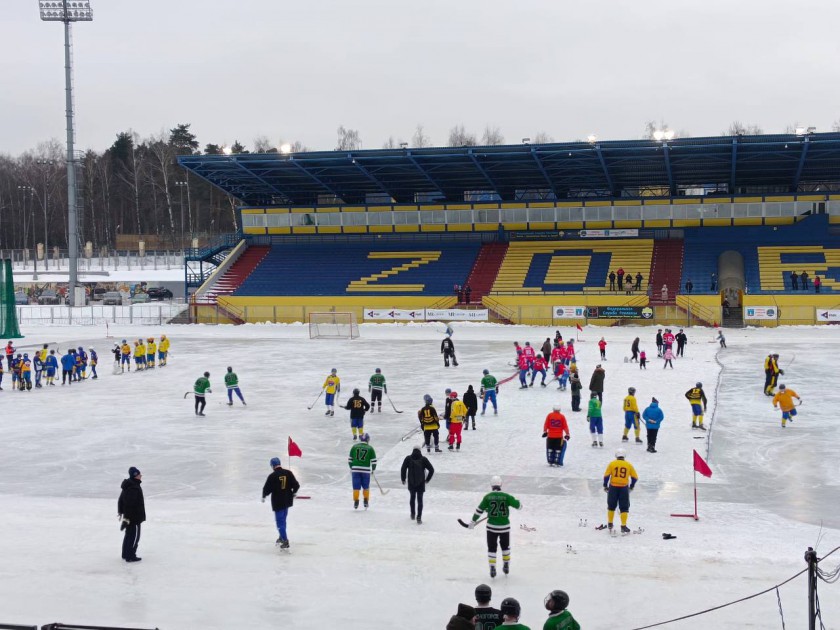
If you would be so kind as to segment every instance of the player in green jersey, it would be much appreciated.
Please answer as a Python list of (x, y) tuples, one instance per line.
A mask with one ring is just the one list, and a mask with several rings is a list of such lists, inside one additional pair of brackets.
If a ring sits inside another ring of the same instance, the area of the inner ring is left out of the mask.
[(209, 372), (204, 372), (203, 376), (197, 379), (194, 385), (195, 409), (195, 414), (199, 416), (204, 416), (204, 409), (206, 405), (205, 394), (213, 391), (210, 389)]
[(233, 406), (233, 395), (235, 392), (243, 405), (246, 405), (245, 401), (238, 384), (238, 376), (233, 371), (233, 367), (228, 367), (227, 372), (224, 377), (224, 381), (227, 389), (228, 399), (228, 406)]
[(500, 608), (503, 618), (503, 624), (499, 627), (508, 630), (530, 630), (529, 627), (519, 623), (519, 618), (521, 614), (521, 607), (519, 602), (515, 598), (507, 597), (501, 603)]
[(490, 375), (489, 370), (485, 369), (483, 371), (483, 377), (481, 380), (480, 397), (483, 399), (481, 415), (484, 415), (487, 407), (488, 400), (492, 401), (494, 411), (494, 415), (498, 413), (496, 398), (498, 391), (498, 381), (494, 376)]
[(375, 368), (375, 374), (370, 377), (369, 384), (369, 391), (371, 394), (370, 410), (372, 414), (376, 409), (374, 408), (378, 406), (378, 410), (381, 414), (382, 400), (383, 392), (387, 394), (386, 378), (381, 373), (381, 368)]
[(498, 476), (494, 476), (491, 480), (491, 492), (485, 495), (476, 510), (469, 525), (470, 529), (474, 528), (482, 513), (487, 512), (487, 533), (488, 555), (491, 577), (496, 577), (496, 562), (497, 550), (500, 542), (502, 548), (503, 570), (505, 574), (509, 574), (510, 552), (510, 527), (509, 508), (521, 509), (521, 503), (512, 495), (502, 492), (502, 479)]
[(580, 630), (580, 625), (567, 609), (569, 604), (569, 597), (567, 593), (561, 590), (554, 590), (546, 596), (544, 603), (546, 608), (549, 612), (549, 616), (544, 625), (542, 630)]
[(359, 495), (361, 490), (363, 494), (364, 504), (366, 510), (369, 506), (369, 499), (370, 495), (369, 488), (371, 473), (376, 470), (377, 463), (375, 450), (369, 443), (370, 437), (368, 433), (365, 433), (360, 436), (360, 443), (354, 445), (351, 449), (348, 459), (348, 464), (351, 470), (354, 505), (354, 509), (357, 509), (359, 505)]

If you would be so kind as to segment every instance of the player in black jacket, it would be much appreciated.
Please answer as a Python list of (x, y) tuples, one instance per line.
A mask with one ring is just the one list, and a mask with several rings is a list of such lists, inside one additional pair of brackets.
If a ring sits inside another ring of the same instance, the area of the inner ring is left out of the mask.
[(471, 420), (473, 430), (476, 430), (475, 421), (478, 405), (478, 400), (472, 385), (469, 385), (467, 390), (464, 394), (462, 400), (467, 408), (467, 417), (464, 428), (469, 429), (469, 424)]
[(360, 390), (356, 387), (353, 391), (353, 396), (346, 402), (345, 409), (350, 410), (351, 430), (353, 434), (353, 440), (356, 441), (364, 432), (364, 414), (371, 408), (369, 403), (365, 399), (360, 396)]
[(503, 621), (502, 615), (500, 610), (490, 606), (492, 595), (491, 587), (485, 584), (480, 584), (475, 590), (475, 597), (477, 604), (475, 607), (476, 617), (476, 630), (492, 630), (501, 626)]
[(678, 333), (675, 337), (675, 341), (677, 342), (677, 349), (676, 356), (684, 356), (684, 347), (687, 342), (687, 335), (685, 334), (683, 329), (680, 329)]
[(292, 507), (294, 498), (299, 489), (300, 485), (291, 471), (283, 468), (279, 457), (274, 457), (269, 461), (273, 471), (267, 478), (262, 491), (262, 501), (265, 502), (265, 498), (270, 494), (272, 509), (275, 514), (275, 519), (279, 537), (276, 542), (283, 549), (289, 549), (286, 524), (288, 509)]
[(444, 365), (449, 368), (449, 361), (451, 357), (453, 365), (457, 367), (458, 363), (455, 354), (454, 344), (450, 337), (446, 337), (441, 344), (441, 352), (444, 356)]
[(128, 472), (129, 478), (124, 480), (121, 485), (121, 493), (118, 500), (118, 513), (122, 521), (121, 527), (124, 531), (124, 538), (122, 546), (122, 558), (127, 562), (137, 562), (141, 560), (136, 554), (141, 532), (141, 525), (146, 519), (144, 498), (141, 486), (142, 476), (139, 470), (132, 466)]
[(420, 446), (415, 446), (411, 454), (404, 459), (401, 469), (401, 482), (406, 485), (410, 493), (410, 507), (412, 520), (416, 519), (417, 524), (422, 524), (423, 498), (425, 490), (425, 484), (429, 483), (434, 473), (434, 468), (428, 459), (422, 455), (422, 450)]

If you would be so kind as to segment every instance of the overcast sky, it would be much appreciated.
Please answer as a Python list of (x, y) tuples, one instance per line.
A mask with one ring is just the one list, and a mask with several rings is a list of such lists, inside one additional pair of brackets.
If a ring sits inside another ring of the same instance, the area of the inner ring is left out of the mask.
[[(417, 124), (422, 123), (435, 144), (445, 144), (450, 127), (461, 123), (480, 136), (486, 124), (499, 127), (510, 144), (543, 130), (558, 140), (581, 139), (594, 132), (602, 139), (639, 138), (648, 119), (662, 120), (694, 136), (718, 135), (734, 120), (760, 125), (766, 132), (779, 132), (795, 122), (827, 131), (840, 116), (840, 1), (826, 0), (392, 0), (93, 0), (94, 21), (74, 26), (78, 147), (105, 150), (119, 131), (131, 128), (144, 137), (189, 122), (200, 142), (252, 144), (254, 137), (301, 142), (313, 149), (334, 149), (338, 125), (359, 130), (365, 148), (380, 148), (389, 136), (409, 141)], [(3, 0), (0, 33), (0, 152), (16, 155), (50, 138), (64, 139), (63, 41), (61, 24), (40, 22), (37, 0)]]

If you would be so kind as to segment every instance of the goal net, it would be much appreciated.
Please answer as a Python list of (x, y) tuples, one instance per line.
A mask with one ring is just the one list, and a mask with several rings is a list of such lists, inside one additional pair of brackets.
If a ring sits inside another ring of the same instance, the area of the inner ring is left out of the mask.
[(354, 339), (359, 337), (359, 330), (355, 314), (351, 312), (311, 312), (309, 315), (309, 330), (311, 339)]

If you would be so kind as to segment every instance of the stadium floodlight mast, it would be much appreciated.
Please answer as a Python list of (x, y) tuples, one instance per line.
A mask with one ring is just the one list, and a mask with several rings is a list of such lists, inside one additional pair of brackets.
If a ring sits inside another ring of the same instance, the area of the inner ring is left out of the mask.
[(668, 129), (662, 130), (658, 129), (654, 131), (653, 137), (657, 141), (668, 141), (672, 140), (675, 136), (675, 131)]
[(64, 23), (65, 78), (67, 153), (68, 217), (69, 289), (70, 306), (75, 306), (75, 290), (78, 283), (78, 251), (79, 247), (77, 222), (76, 181), (74, 143), (74, 124), (72, 67), (71, 22), (92, 21), (93, 15), (89, 0), (39, 0), (40, 17), (42, 21)]

